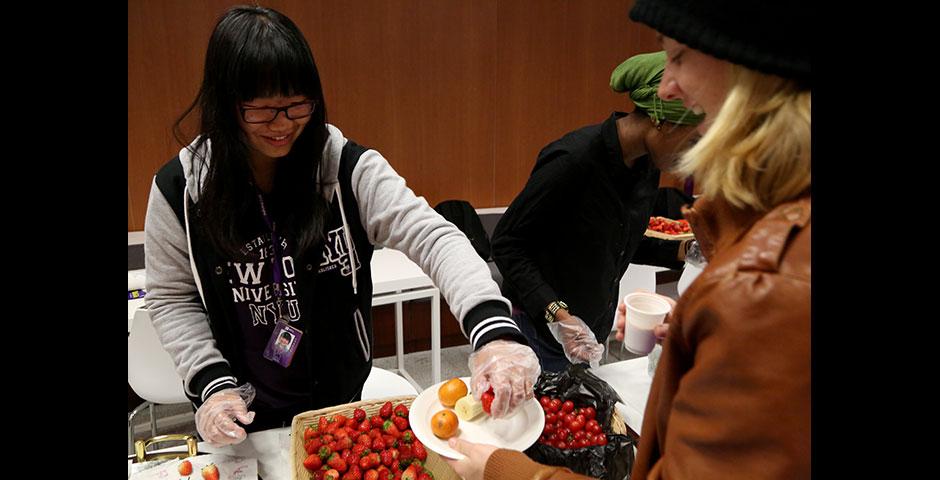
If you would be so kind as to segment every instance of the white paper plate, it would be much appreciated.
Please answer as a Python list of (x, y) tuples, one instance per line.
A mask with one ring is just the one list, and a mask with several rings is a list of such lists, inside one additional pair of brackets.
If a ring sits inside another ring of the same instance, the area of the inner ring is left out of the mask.
[[(507, 418), (495, 419), (484, 413), (469, 421), (460, 420), (456, 437), (468, 441), (493, 445), (498, 447), (523, 451), (536, 442), (542, 433), (544, 426), (544, 411), (534, 397), (515, 410), (514, 414)], [(410, 427), (416, 436), (427, 448), (444, 457), (454, 459), (463, 459), (465, 456), (449, 447), (446, 439), (441, 439), (434, 435), (430, 426), (432, 417), (441, 410), (448, 409), (441, 404), (438, 398), (438, 390), (445, 381), (423, 390), (413, 401), (409, 411), (409, 421)], [(461, 377), (464, 383), (470, 386), (470, 377)]]

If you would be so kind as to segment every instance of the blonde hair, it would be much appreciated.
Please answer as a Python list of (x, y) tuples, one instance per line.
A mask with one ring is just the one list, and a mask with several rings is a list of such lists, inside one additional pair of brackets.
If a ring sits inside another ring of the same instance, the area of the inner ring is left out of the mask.
[(811, 185), (811, 91), (799, 87), (795, 82), (776, 76), (764, 74), (736, 65), (732, 65), (732, 85), (723, 105), (706, 133), (697, 144), (683, 155), (676, 169), (680, 175), (691, 176), (699, 183), (706, 198), (722, 197), (737, 208), (749, 207), (759, 211), (766, 211), (799, 195)]

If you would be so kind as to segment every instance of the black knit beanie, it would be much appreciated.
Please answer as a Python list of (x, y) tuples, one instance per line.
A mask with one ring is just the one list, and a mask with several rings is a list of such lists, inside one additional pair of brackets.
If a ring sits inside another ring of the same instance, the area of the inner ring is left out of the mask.
[(662, 34), (709, 55), (759, 71), (797, 80), (810, 87), (812, 79), (810, 45), (812, 40), (812, 15), (807, 1), (755, 0), (637, 0), (630, 12), (630, 19), (646, 24)]

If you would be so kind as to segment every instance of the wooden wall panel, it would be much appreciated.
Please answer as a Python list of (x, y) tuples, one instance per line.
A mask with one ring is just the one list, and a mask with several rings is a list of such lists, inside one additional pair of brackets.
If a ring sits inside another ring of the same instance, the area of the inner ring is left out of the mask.
[[(355, 141), (381, 151), (414, 191), (432, 205), (449, 198), (463, 198), (480, 208), (507, 205), (520, 190), (541, 147), (570, 130), (605, 119), (614, 109), (630, 110), (629, 100), (608, 90), (609, 73), (620, 61), (635, 53), (658, 49), (654, 32), (627, 19), (631, 0), (489, 0), (473, 1), (361, 0), (342, 2), (323, 0), (283, 0), (264, 3), (289, 15), (306, 35), (317, 61), (325, 91), (329, 120)], [(128, 1), (128, 231), (142, 230), (152, 174), (181, 148), (171, 133), (172, 123), (192, 100), (198, 89), (207, 41), (216, 19), (236, 1), (134, 0)]]

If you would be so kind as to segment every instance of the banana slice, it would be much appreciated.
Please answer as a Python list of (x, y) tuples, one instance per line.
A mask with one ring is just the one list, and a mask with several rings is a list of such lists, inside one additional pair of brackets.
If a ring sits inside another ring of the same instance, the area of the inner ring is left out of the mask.
[(474, 399), (471, 393), (458, 399), (455, 405), (455, 411), (460, 420), (467, 421), (471, 420), (481, 414), (484, 410), (481, 402)]

